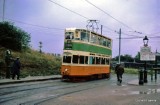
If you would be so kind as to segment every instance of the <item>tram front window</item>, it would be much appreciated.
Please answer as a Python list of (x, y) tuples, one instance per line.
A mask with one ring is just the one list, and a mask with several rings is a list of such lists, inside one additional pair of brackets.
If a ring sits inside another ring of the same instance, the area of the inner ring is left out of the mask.
[(63, 56), (63, 63), (71, 63), (71, 56)]
[(65, 39), (74, 39), (74, 33), (72, 32), (66, 32), (65, 35)]

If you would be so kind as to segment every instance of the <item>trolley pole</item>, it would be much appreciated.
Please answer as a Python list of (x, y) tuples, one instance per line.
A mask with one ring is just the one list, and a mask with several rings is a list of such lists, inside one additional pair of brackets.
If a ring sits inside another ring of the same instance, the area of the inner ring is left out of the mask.
[(102, 36), (103, 25), (101, 25), (101, 34)]
[(120, 27), (119, 34), (119, 65), (121, 62), (121, 29)]

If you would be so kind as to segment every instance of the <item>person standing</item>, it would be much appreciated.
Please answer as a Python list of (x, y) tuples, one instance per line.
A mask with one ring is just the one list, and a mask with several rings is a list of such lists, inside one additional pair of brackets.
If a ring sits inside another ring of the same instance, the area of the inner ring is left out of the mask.
[(17, 80), (21, 79), (19, 78), (20, 74), (21, 63), (20, 62), (19, 57), (17, 57), (13, 64), (13, 70), (12, 79), (14, 79), (17, 74)]
[(124, 72), (124, 68), (121, 64), (117, 64), (115, 68), (115, 72), (117, 75), (117, 81), (120, 83), (122, 83), (122, 76)]

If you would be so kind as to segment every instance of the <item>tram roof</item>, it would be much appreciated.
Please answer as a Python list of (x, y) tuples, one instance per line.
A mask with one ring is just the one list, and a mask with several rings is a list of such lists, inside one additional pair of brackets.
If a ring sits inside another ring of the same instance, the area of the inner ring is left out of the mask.
[[(85, 29), (81, 28), (67, 28), (64, 30), (69, 31), (81, 30), (90, 31), (90, 30)], [(92, 31), (90, 32), (93, 33), (99, 36), (107, 38), (111, 40), (112, 40), (112, 39), (108, 37), (95, 32)]]

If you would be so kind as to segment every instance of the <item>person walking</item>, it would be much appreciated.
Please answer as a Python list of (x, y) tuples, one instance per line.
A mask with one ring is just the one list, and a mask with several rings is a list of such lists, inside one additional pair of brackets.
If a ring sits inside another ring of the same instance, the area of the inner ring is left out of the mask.
[(13, 71), (12, 78), (13, 80), (17, 74), (17, 80), (20, 80), (19, 75), (20, 77), (20, 72), (21, 64), (19, 58), (20, 57), (17, 57), (13, 64), (13, 68), (11, 69), (13, 69), (12, 73)]
[(122, 83), (122, 76), (124, 72), (124, 68), (121, 64), (117, 64), (115, 68), (115, 72), (117, 75), (117, 81), (120, 83)]

